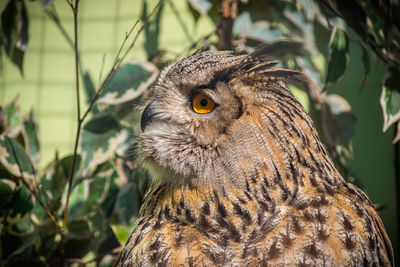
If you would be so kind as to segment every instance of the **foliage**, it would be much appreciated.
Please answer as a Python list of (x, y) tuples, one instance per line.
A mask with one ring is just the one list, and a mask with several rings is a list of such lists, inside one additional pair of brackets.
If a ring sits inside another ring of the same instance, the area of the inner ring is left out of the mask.
[[(157, 67), (148, 62), (130, 62), (121, 66), (99, 98), (99, 103), (106, 103), (85, 125), (81, 133), (80, 151), (72, 188), (67, 227), (64, 233), (64, 257), (68, 259), (81, 258), (90, 251), (97, 257), (118, 247), (126, 241), (134, 223), (149, 178), (133, 164), (132, 156), (127, 156), (127, 146), (137, 130), (136, 124), (129, 123), (129, 113), (117, 111), (124, 105), (131, 105), (138, 100), (155, 80), (158, 73)], [(2, 223), (0, 247), (1, 251), (2, 265), (13, 264), (17, 261), (21, 264), (28, 265), (39, 262), (39, 257), (44, 256), (47, 262), (57, 261), (61, 254), (60, 234), (56, 227), (61, 227), (58, 221), (65, 207), (66, 191), (72, 160), (72, 155), (61, 158), (56, 157), (44, 170), (38, 170), (37, 165), (39, 158), (38, 126), (33, 112), (22, 118), (18, 111), (18, 98), (0, 110), (0, 118), (2, 125), (0, 135), (0, 196), (1, 200), (0, 215)]]
[[(158, 39), (163, 8), (158, 8), (149, 28), (144, 28), (149, 18), (146, 1), (143, 1), (142, 16), (145, 37), (146, 51), (149, 62), (133, 61), (123, 64), (118, 59), (98, 90), (94, 88), (90, 73), (80, 70), (89, 110), (79, 120), (83, 125), (77, 136), (78, 152), (61, 158), (55, 152), (55, 158), (43, 169), (38, 168), (40, 156), (39, 127), (32, 111), (24, 117), (19, 112), (17, 98), (0, 110), (0, 253), (1, 265), (54, 264), (75, 262), (81, 264), (92, 262), (110, 264), (113, 259), (109, 254), (117, 254), (121, 246), (127, 239), (136, 222), (139, 208), (150, 179), (136, 164), (133, 151), (128, 150), (139, 130), (138, 122), (130, 114), (131, 109), (147, 96), (159, 73), (158, 68), (171, 61), (159, 47)], [(262, 46), (275, 59), (288, 68), (302, 70), (310, 79), (310, 88), (300, 88), (307, 93), (307, 105), (323, 141), (332, 155), (337, 166), (346, 179), (354, 181), (355, 175), (346, 162), (352, 153), (351, 143), (355, 129), (356, 120), (347, 101), (333, 92), (331, 87), (342, 79), (350, 62), (349, 46), (353, 44), (360, 45), (363, 52), (364, 75), (360, 79), (360, 88), (364, 85), (369, 76), (372, 55), (385, 64), (387, 72), (382, 88), (381, 104), (384, 116), (384, 130), (395, 124), (399, 129), (393, 142), (400, 140), (399, 25), (399, 4), (394, 0), (384, 5), (382, 1), (308, 0), (227, 1), (187, 0), (187, 6), (195, 22), (201, 16), (209, 16), (216, 26), (211, 33), (192, 43), (180, 56), (186, 55), (197, 49), (232, 49), (239, 53), (251, 52)], [(7, 56), (22, 72), (24, 55), (28, 41), (28, 19), (24, 0), (10, 0), (1, 15), (0, 45)], [(66, 34), (56, 13), (49, 8), (52, 1), (41, 0), (41, 5), (60, 30)], [(321, 47), (315, 35), (316, 28), (321, 28), (331, 35), (330, 43)], [(67, 224), (63, 225), (63, 214), (67, 214)], [(66, 41), (73, 44), (73, 40), (66, 35)], [(173, 7), (173, 0), (164, 1)], [(73, 7), (73, 0), (66, 0)]]

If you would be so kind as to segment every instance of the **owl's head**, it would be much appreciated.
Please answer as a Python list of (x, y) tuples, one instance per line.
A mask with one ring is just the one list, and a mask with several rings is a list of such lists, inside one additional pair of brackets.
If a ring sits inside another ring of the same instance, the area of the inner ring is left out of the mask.
[(154, 177), (162, 182), (179, 184), (186, 183), (192, 184), (217, 182), (244, 172), (246, 177), (259, 168), (271, 168), (272, 159), (277, 151), (290, 150), (291, 138), (304, 139), (312, 125), (301, 106), (284, 85), (285, 81), (301, 82), (302, 77), (299, 72), (278, 68), (275, 62), (266, 61), (260, 51), (247, 55), (235, 55), (231, 52), (213, 52), (209, 51), (194, 54), (165, 69), (162, 73), (154, 90), (154, 96), (144, 109), (141, 120), (142, 132), (138, 139), (139, 158)]

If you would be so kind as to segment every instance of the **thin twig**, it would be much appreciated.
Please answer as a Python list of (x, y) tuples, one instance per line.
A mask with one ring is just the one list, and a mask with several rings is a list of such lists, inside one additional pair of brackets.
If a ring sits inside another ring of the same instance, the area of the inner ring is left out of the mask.
[(70, 172), (69, 170), (68, 186), (68, 190), (66, 203), (63, 216), (63, 229), (67, 228), (66, 227), (69, 207), (69, 202), (72, 186), (73, 176), (75, 169), (76, 162), (77, 156), (77, 150), (79, 142), (80, 132), (81, 128), (80, 109), (80, 104), (79, 81), (79, 71), (78, 38), (78, 20), (77, 22), (79, 0), (75, 0), (75, 4), (73, 5), (71, 0), (67, 0), (67, 2), (70, 6), (73, 12), (74, 26), (74, 44), (75, 66), (76, 92), (77, 108), (77, 120), (78, 124), (76, 134), (74, 149), (73, 157)]
[[(397, 224), (397, 226), (400, 222), (400, 143), (398, 142), (394, 144), (394, 169), (395, 173), (396, 201)], [(397, 240), (399, 246), (400, 244), (400, 230), (398, 230), (397, 233)], [(394, 134), (395, 138), (397, 136), (399, 128), (395, 127)]]
[(115, 66), (118, 62), (121, 52), (125, 45), (127, 40), (128, 40), (134, 29), (136, 27), (140, 20), (136, 20), (136, 21), (129, 31), (130, 32), (125, 33), (125, 37), (120, 47), (114, 60), (113, 66)]
[(112, 69), (107, 76), (104, 82), (101, 86), (97, 91), (96, 94), (91, 101), (85, 113), (81, 116), (80, 108), (79, 89), (79, 72), (78, 39), (78, 30), (77, 26), (78, 22), (77, 20), (79, 0), (75, 0), (75, 4), (72, 4), (72, 0), (66, 0), (70, 6), (73, 12), (74, 16), (74, 39), (75, 67), (76, 81), (77, 115), (77, 128), (72, 162), (71, 167), (69, 172), (68, 185), (67, 198), (64, 211), (63, 218), (63, 229), (67, 228), (66, 227), (69, 207), (69, 203), (73, 181), (77, 156), (77, 151), (78, 147), (81, 128), (84, 121), (88, 115), (92, 108), (95, 103), (103, 91), (106, 86), (110, 81), (113, 76), (129, 52), (134, 46), (139, 35), (147, 25), (152, 15), (153, 15), (160, 5), (162, 0), (160, 0), (149, 15), (146, 20), (136, 34), (132, 42), (127, 49), (124, 54), (120, 58), (119, 56), (122, 51), (122, 49), (137, 23), (133, 26), (129, 33), (127, 34), (119, 51), (114, 62)]
[[(111, 70), (107, 76), (104, 82), (101, 86), (97, 91), (96, 94), (91, 101), (86, 111), (82, 117), (81, 119), (81, 123), (83, 122), (90, 112), (93, 106), (102, 93), (106, 86), (110, 81), (113, 76), (130, 51), (131, 51), (135, 44), (140, 34), (144, 29), (148, 23), (150, 18), (151, 18), (160, 5), (163, 0), (160, 0), (148, 16), (144, 23), (141, 26), (134, 37), (134, 39), (121, 57), (117, 57), (122, 51), (122, 46), (118, 53), (116, 58), (115, 59), (114, 64)], [(125, 44), (126, 40), (129, 36), (136, 24), (135, 24), (127, 35), (128, 36), (124, 39), (123, 44)]]
[(101, 64), (99, 75), (97, 85), (97, 87), (100, 87), (101, 81), (103, 76), (103, 72), (105, 63), (105, 54), (103, 54)]

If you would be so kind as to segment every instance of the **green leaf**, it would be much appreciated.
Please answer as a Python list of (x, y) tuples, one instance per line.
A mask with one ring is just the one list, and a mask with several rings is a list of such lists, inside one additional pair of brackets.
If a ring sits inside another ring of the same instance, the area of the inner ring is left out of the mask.
[(92, 234), (92, 230), (90, 225), (87, 219), (83, 218), (71, 221), (69, 224), (68, 222), (67, 228), (68, 232), (67, 233), (68, 238), (79, 239), (85, 239), (89, 238)]
[[(43, 188), (44, 193), (40, 190), (40, 195), (44, 203), (47, 203), (44, 194), (46, 194), (46, 196), (50, 201), (53, 207), (47, 207), (56, 210), (60, 208), (62, 195), (65, 190), (68, 181), (69, 173), (71, 168), (73, 156), (69, 155), (60, 160), (57, 159), (46, 168), (40, 180), (39, 186)], [(46, 215), (41, 207), (37, 207), (37, 210), (35, 207), (35, 213), (39, 218), (43, 218), (48, 215)], [(78, 170), (80, 165), (81, 159), (80, 155), (77, 155), (75, 170)]]
[(333, 95), (327, 95), (327, 102), (323, 102), (317, 111), (315, 104), (310, 106), (310, 107), (313, 114), (314, 122), (320, 134), (322, 141), (332, 153), (332, 150), (336, 150), (339, 146), (348, 150), (350, 147), (352, 138), (354, 137), (356, 124), (356, 119), (351, 110), (351, 107), (347, 101), (341, 96), (331, 94)]
[(104, 89), (98, 100), (98, 103), (102, 103), (114, 105), (120, 104), (129, 101), (138, 97), (139, 96), (154, 83), (158, 75), (158, 70), (154, 64), (147, 62), (132, 61), (124, 65), (119, 68)]
[(80, 217), (82, 218), (77, 218), (69, 222), (67, 226), (67, 231), (65, 235), (66, 240), (65, 243), (65, 252), (64, 256), (67, 258), (81, 258), (88, 253), (90, 249), (96, 242), (93, 235), (92, 223), (90, 222), (88, 217)]
[(115, 164), (109, 161), (103, 164), (97, 169), (95, 178), (100, 177), (106, 179), (106, 187), (101, 197), (98, 201), (98, 203), (105, 214), (107, 218), (111, 216), (113, 211), (114, 206), (117, 199), (118, 191), (119, 193), (119, 188), (117, 184), (119, 178), (120, 178), (118, 173), (115, 167)]
[(110, 130), (115, 129), (119, 127), (119, 124), (117, 120), (115, 120), (113, 116), (107, 112), (103, 112), (103, 113), (96, 114), (84, 127), (84, 129), (91, 133), (100, 134), (104, 133)]
[[(357, 121), (354, 115), (351, 111), (351, 107), (347, 100), (342, 97), (338, 95), (333, 95), (328, 95), (328, 101), (332, 114), (335, 115), (335, 119), (339, 127), (339, 131), (335, 131), (339, 138), (339, 144), (345, 147), (349, 147), (351, 141), (355, 134), (355, 130)], [(332, 124), (336, 122), (330, 123), (328, 119), (327, 122), (328, 124)]]
[(249, 27), (246, 31), (245, 35), (242, 36), (253, 40), (257, 40), (264, 43), (268, 43), (276, 41), (279, 38), (284, 37), (284, 34), (281, 29), (275, 27), (271, 27), (268, 21), (257, 21)]
[(30, 192), (24, 184), (21, 184), (21, 185), (15, 192), (10, 203), (9, 204), (11, 208), (10, 209), (9, 218), (8, 216), (9, 221), (16, 223), (22, 221), (26, 215), (28, 215), (33, 208), (34, 207), (32, 197)]
[(7, 210), (10, 206), (10, 202), (12, 199), (12, 194), (14, 190), (15, 186), (15, 184), (8, 180), (4, 179), (3, 179), (1, 180), (0, 181), (0, 215)]
[(211, 8), (212, 7), (212, 3), (210, 1), (206, 0), (188, 0), (188, 1), (193, 9), (194, 9), (202, 15), (206, 15)]
[(33, 111), (31, 111), (23, 120), (24, 129), (23, 134), (25, 141), (26, 146), (25, 148), (27, 152), (35, 163), (36, 165), (39, 164), (40, 158), (40, 151), (39, 134), (38, 123), (33, 113)]
[(19, 107), (19, 103), (18, 96), (17, 96), (5, 107), (4, 111), (6, 115), (6, 122), (10, 130), (11, 134), (15, 135), (18, 130), (17, 128), (21, 125), (21, 117)]
[(131, 220), (135, 215), (138, 216), (139, 206), (140, 206), (139, 199), (136, 186), (134, 184), (130, 183), (131, 184), (128, 184), (122, 188), (118, 195), (118, 200), (115, 207), (114, 211), (115, 211), (119, 221), (122, 223), (127, 224), (131, 223)]
[(42, 6), (42, 10), (46, 10), (47, 7), (55, 1), (53, 0), (40, 0)]
[(381, 92), (380, 102), (384, 117), (384, 122), (383, 129), (384, 133), (389, 127), (395, 123), (400, 120), (400, 71), (393, 67), (387, 69), (385, 76), (384, 84), (382, 88), (382, 94)]
[[(83, 83), (85, 91), (86, 97), (86, 103), (89, 105), (94, 98), (96, 94), (96, 92), (94, 84), (89, 72), (85, 72), (83, 75)], [(97, 105), (93, 105), (91, 111), (94, 115), (95, 114), (99, 112)]]
[(10, 0), (1, 15), (1, 38), (3, 42), (5, 50), (7, 55), (10, 59), (19, 69), (23, 76), (23, 58), (26, 51), (28, 40), (28, 18), (26, 9), (24, 1), (20, 0)]
[(33, 245), (34, 245), (35, 242), (39, 241), (39, 236), (37, 232), (34, 232), (28, 236), (21, 246), (10, 255), (9, 258), (13, 257), (22, 253), (27, 249)]
[(88, 214), (92, 210), (98, 211), (100, 207), (103, 210), (106, 217), (110, 217), (116, 200), (119, 189), (115, 182), (118, 177), (115, 167), (111, 163), (106, 163), (102, 165), (109, 168), (102, 170), (96, 170), (94, 177), (88, 180), (89, 182), (89, 190), (88, 197), (85, 202), (81, 214)]
[(80, 147), (83, 163), (83, 167), (85, 170), (93, 168), (98, 165), (105, 162), (111, 158), (116, 152), (119, 147), (128, 140), (129, 136), (126, 129), (122, 129), (121, 131), (117, 131), (116, 129), (112, 129), (108, 131), (100, 134), (97, 134), (84, 130), (81, 136)]
[(371, 69), (370, 60), (368, 53), (368, 50), (363, 46), (361, 46), (362, 52), (362, 60), (364, 67), (363, 73), (362, 76), (362, 80), (359, 91), (360, 90), (361, 91), (365, 85), (367, 81), (368, 77), (369, 74)]
[(5, 135), (1, 135), (0, 138), (0, 163), (12, 174), (17, 177), (21, 177), (33, 179), (35, 174), (35, 170), (33, 166), (30, 158), (23, 148), (16, 140)]
[(125, 244), (129, 238), (131, 231), (126, 228), (128, 227), (121, 225), (113, 225), (112, 228), (115, 235), (118, 240), (119, 240), (120, 244)]
[(345, 32), (338, 28), (334, 28), (332, 32), (331, 38), (329, 46), (329, 53), (327, 74), (325, 84), (326, 88), (337, 82), (342, 79), (347, 68), (349, 64), (350, 59), (349, 54), (349, 45), (348, 38)]
[(105, 228), (102, 232), (102, 236), (101, 237), (98, 241), (98, 245), (96, 249), (96, 253), (99, 254), (105, 253), (111, 250), (120, 246), (121, 245), (115, 235), (109, 224), (107, 223)]
[(83, 180), (73, 186), (72, 189), (70, 197), (69, 219), (73, 218), (73, 219), (82, 214), (82, 210), (89, 197), (89, 181), (87, 180)]
[(399, 141), (400, 141), (400, 121), (398, 121), (397, 124), (396, 135), (393, 140), (393, 144)]

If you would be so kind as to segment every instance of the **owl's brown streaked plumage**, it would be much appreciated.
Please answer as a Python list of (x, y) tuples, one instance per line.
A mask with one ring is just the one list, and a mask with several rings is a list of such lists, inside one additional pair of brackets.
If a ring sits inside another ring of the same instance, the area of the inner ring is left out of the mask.
[[(393, 255), (391, 245), (379, 216), (366, 196), (361, 190), (344, 181), (336, 169), (321, 142), (310, 118), (299, 103), (284, 85), (285, 81), (302, 82), (302, 75), (298, 72), (278, 68), (274, 62), (264, 61), (260, 51), (249, 55), (236, 56), (229, 52), (201, 52), (186, 58), (164, 70), (154, 90), (154, 97), (142, 114), (142, 132), (138, 139), (139, 157), (154, 178), (141, 210), (141, 220), (128, 240), (119, 260), (119, 266), (290, 266), (296, 265), (339, 266), (388, 266), (393, 265)], [(199, 94), (204, 97), (198, 101), (205, 110), (210, 102), (215, 103), (205, 114), (198, 114), (193, 103)]]

